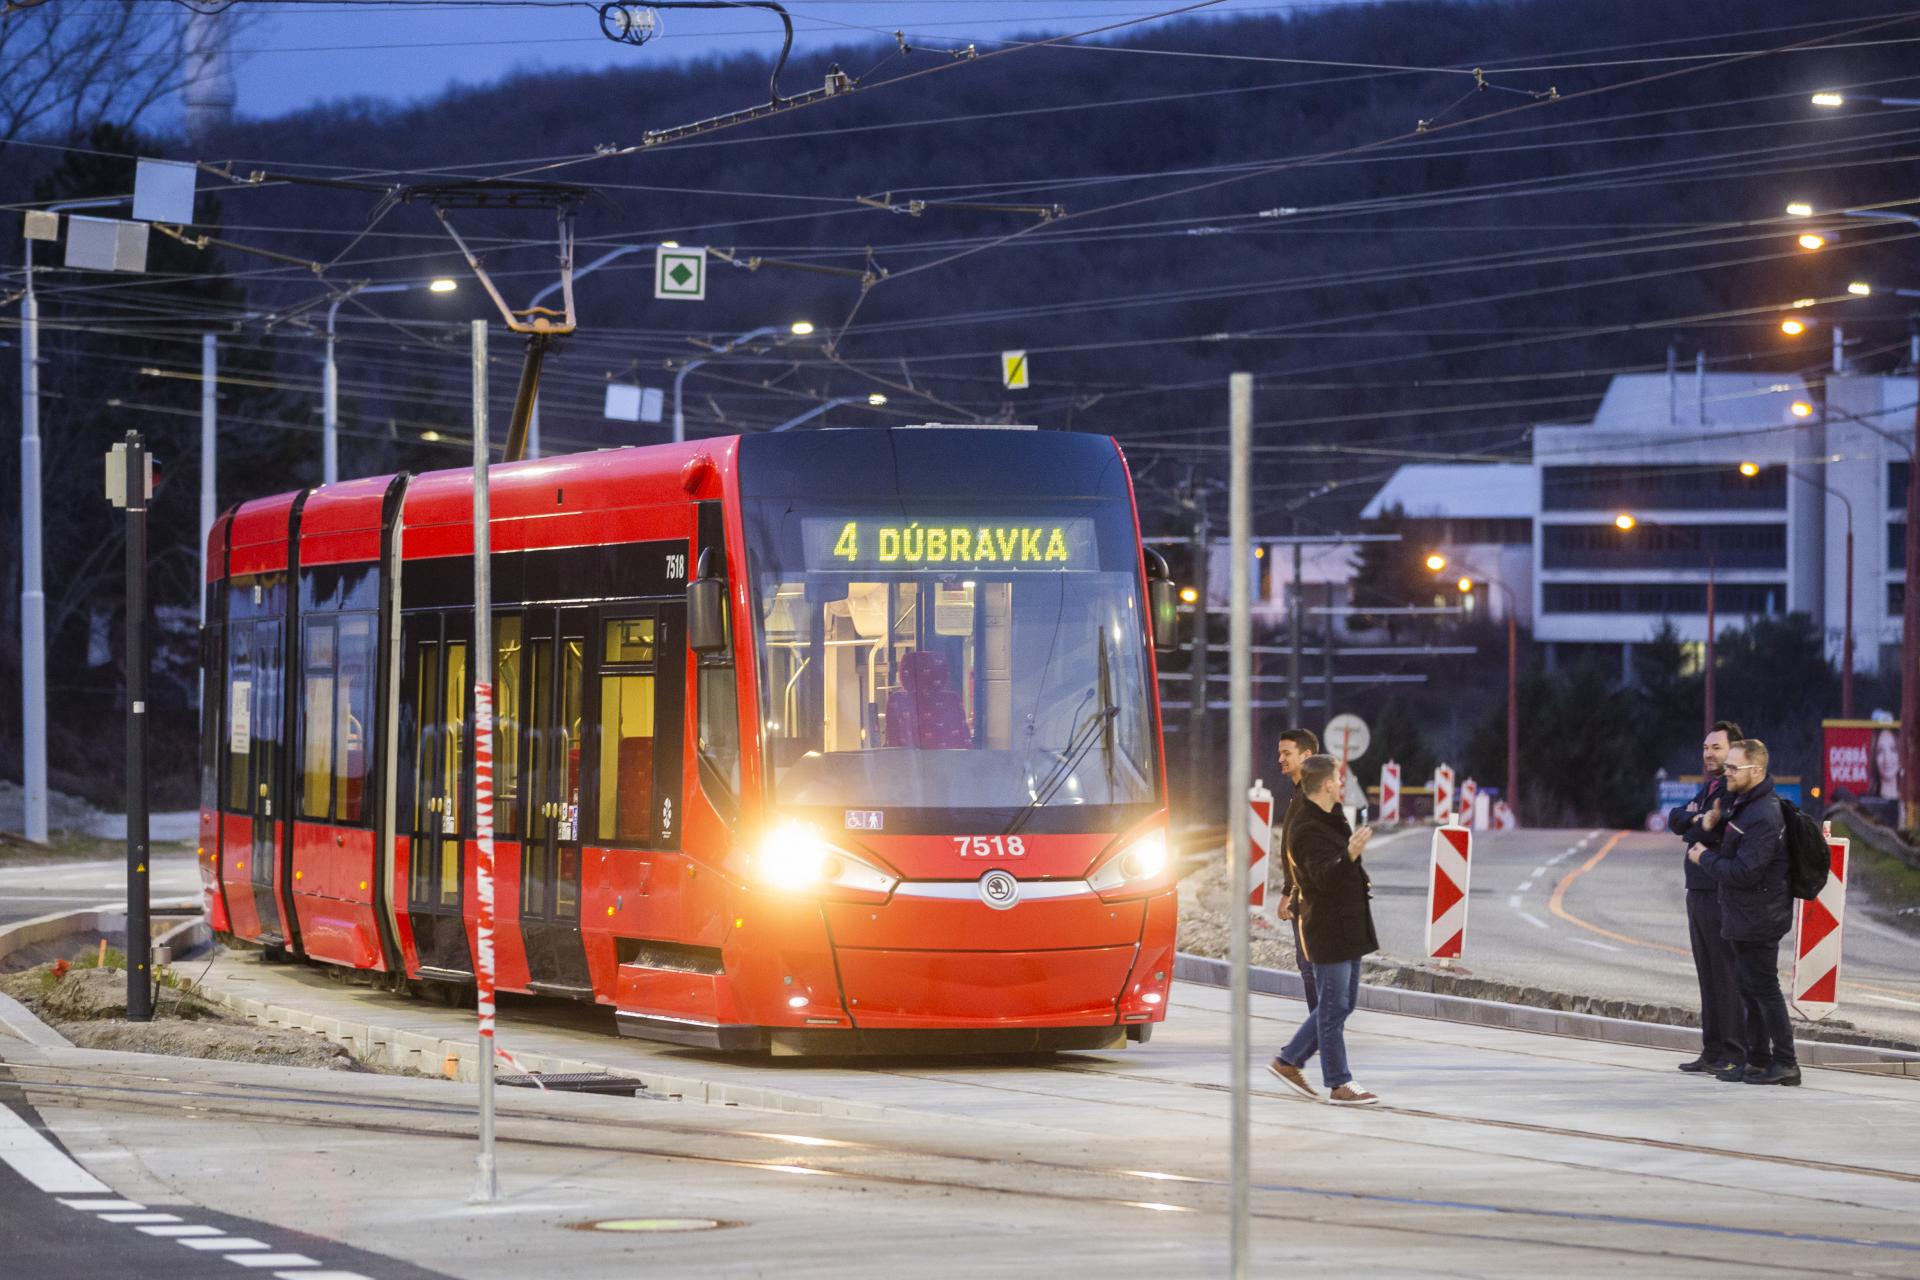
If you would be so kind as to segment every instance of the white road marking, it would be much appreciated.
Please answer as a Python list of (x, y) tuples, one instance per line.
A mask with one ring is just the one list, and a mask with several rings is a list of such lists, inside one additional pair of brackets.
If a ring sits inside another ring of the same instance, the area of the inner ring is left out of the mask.
[(1538, 877), (1547, 873), (1548, 867), (1545, 863), (1533, 869), (1532, 877)]
[(24, 1179), (45, 1193), (78, 1195), (89, 1194), (113, 1195), (112, 1189), (92, 1176), (13, 1110), (0, 1105), (0, 1158)]
[(213, 1237), (211, 1238), (183, 1238), (177, 1242), (195, 1250), (225, 1252), (240, 1252), (254, 1250), (266, 1250), (269, 1246), (263, 1242), (245, 1237)]
[(1569, 938), (1568, 941), (1612, 952), (1618, 952), (1621, 948), (1611, 944), (1591, 939), (1577, 938)]
[(1524, 911), (1519, 911), (1520, 917), (1538, 929), (1550, 931), (1550, 927), (1547, 923), (1531, 913)]
[(154, 1212), (144, 1213), (103, 1213), (99, 1215), (100, 1220), (115, 1223), (132, 1225), (146, 1223), (177, 1223), (181, 1221), (178, 1215)]
[(144, 1226), (136, 1228), (140, 1233), (161, 1237), (216, 1236), (225, 1235), (220, 1229), (211, 1226), (191, 1224), (176, 1224), (172, 1225)]
[(1909, 1001), (1893, 997), (1869, 993), (1861, 993), (1856, 998), (1867, 1001), (1871, 1001), (1896, 1005), (1908, 1008), (1920, 1009), (1920, 1002)]
[(1517, 893), (1524, 893), (1530, 891), (1534, 883), (1534, 878), (1530, 877), (1521, 883), (1517, 888)]
[(237, 1254), (228, 1258), (228, 1261), (250, 1268), (277, 1267), (314, 1267), (320, 1265), (317, 1261), (304, 1255), (289, 1253), (268, 1253), (266, 1254)]
[(72, 1208), (90, 1211), (121, 1210), (138, 1211), (146, 1208), (142, 1204), (122, 1199), (62, 1198), (61, 1203)]
[(1576, 845), (1568, 848), (1548, 861), (1547, 866), (1551, 867), (1559, 865), (1578, 852), (1581, 846)]
[(370, 1280), (360, 1273), (332, 1270), (327, 1271), (303, 1271), (275, 1273), (275, 1280), (328, 1280)]
[(1512, 908), (1517, 911), (1522, 908), (1522, 898), (1520, 892), (1516, 892), (1508, 896), (1508, 905)]

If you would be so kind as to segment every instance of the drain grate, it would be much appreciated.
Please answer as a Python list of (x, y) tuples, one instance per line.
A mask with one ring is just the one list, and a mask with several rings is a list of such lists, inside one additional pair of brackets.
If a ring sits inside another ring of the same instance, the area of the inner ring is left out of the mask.
[(641, 1081), (632, 1077), (608, 1073), (551, 1073), (536, 1072), (525, 1074), (503, 1074), (496, 1077), (496, 1084), (506, 1087), (536, 1089), (543, 1085), (548, 1091), (589, 1093), (616, 1096), (637, 1097), (646, 1088)]

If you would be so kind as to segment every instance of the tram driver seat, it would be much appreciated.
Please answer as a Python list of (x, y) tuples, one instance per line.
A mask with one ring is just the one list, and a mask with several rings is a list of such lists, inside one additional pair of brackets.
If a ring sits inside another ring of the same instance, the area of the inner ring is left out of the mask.
[(937, 749), (964, 749), (973, 745), (960, 694), (948, 687), (948, 665), (946, 657), (938, 652), (914, 651), (903, 656), (899, 665), (900, 688), (888, 694), (886, 740), (889, 747), (910, 746)]

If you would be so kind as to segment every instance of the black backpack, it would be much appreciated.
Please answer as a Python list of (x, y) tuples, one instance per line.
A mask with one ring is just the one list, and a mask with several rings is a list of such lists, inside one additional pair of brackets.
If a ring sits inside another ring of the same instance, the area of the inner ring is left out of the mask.
[(1789, 800), (1781, 797), (1779, 802), (1783, 823), (1783, 841), (1788, 855), (1789, 883), (1793, 897), (1813, 900), (1822, 891), (1830, 875), (1831, 855), (1822, 827)]

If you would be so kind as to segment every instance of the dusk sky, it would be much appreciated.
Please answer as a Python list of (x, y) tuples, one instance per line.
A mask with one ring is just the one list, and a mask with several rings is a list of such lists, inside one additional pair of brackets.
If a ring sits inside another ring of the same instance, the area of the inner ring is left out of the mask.
[[(670, 11), (662, 14), (663, 34), (642, 49), (614, 43), (601, 36), (595, 5), (524, 8), (480, 4), (400, 9), (320, 4), (258, 6), (250, 26), (235, 41), (239, 113), (247, 118), (278, 115), (332, 99), (366, 96), (401, 101), (432, 96), (456, 83), (486, 83), (517, 69), (643, 67), (719, 53), (778, 51), (779, 20), (766, 12)], [(1037, 32), (1052, 34), (1149, 16), (1178, 6), (1178, 0), (868, 0), (790, 0), (796, 28), (795, 53), (850, 40), (888, 40), (899, 26), (928, 48), (991, 43)], [(1203, 12), (1272, 12), (1319, 6), (1258, 0), (1227, 0)]]

